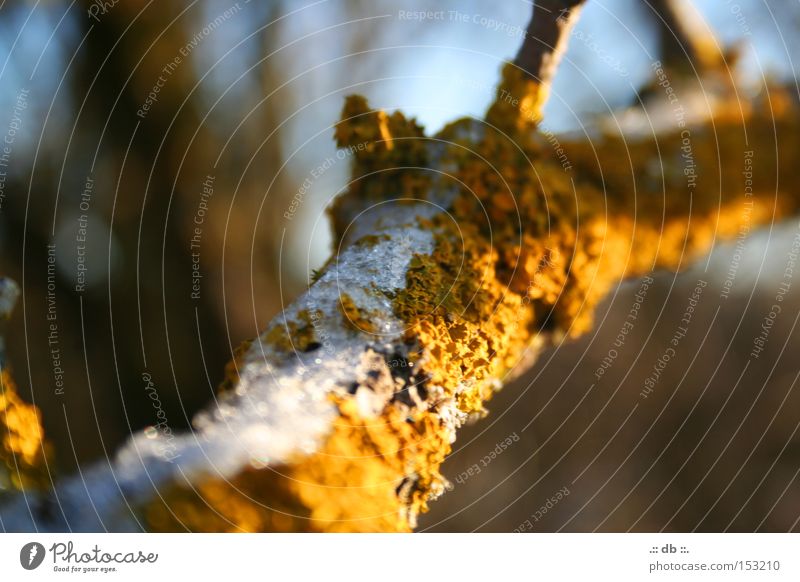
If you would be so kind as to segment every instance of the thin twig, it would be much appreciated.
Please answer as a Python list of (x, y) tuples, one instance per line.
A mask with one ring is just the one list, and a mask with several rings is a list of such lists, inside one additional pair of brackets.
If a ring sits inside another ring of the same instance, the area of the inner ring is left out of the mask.
[(504, 68), (501, 82), (498, 87), (497, 98), (487, 113), (487, 122), (505, 131), (528, 131), (537, 126), (542, 117), (542, 112), (560, 61), (566, 49), (571, 30), (576, 23), (585, 0), (538, 0), (534, 5), (532, 16), (521, 47), (514, 61)]
[(721, 70), (725, 58), (713, 33), (704, 23), (696, 7), (689, 0), (649, 0), (649, 5), (653, 12), (659, 29), (659, 36), (661, 60), (665, 65), (674, 68), (682, 67), (686, 69), (692, 67), (697, 71)]
[(559, 63), (566, 49), (570, 32), (578, 19), (584, 0), (537, 0), (534, 5), (532, 17), (527, 29), (527, 34), (513, 63), (525, 71), (543, 86), (548, 86), (552, 83)]

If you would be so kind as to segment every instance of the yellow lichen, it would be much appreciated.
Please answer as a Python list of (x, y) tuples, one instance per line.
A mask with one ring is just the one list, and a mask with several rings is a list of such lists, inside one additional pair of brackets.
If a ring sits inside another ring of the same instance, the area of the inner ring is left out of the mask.
[(532, 131), (542, 118), (544, 105), (549, 97), (549, 88), (534, 79), (520, 67), (508, 63), (501, 70), (501, 80), (496, 91), (496, 98), (486, 115), (486, 121), (498, 129), (515, 132)]
[(345, 325), (353, 330), (366, 333), (375, 333), (377, 328), (374, 322), (374, 314), (368, 312), (358, 307), (350, 295), (343, 292), (339, 296), (339, 303), (338, 307), (341, 314), (343, 316)]
[(230, 391), (235, 387), (239, 380), (239, 371), (243, 363), (244, 357), (252, 345), (252, 341), (245, 341), (234, 350), (232, 359), (225, 366), (223, 381), (219, 384), (219, 392), (225, 392)]
[(450, 395), (458, 396), (460, 409), (466, 413), (483, 411), (483, 401), (490, 397), (493, 388), (485, 381), (497, 378), (515, 364), (514, 359), (529, 342), (531, 335), (529, 327), (533, 311), (520, 295), (509, 291), (507, 285), (500, 281), (496, 272), (497, 252), (468, 224), (462, 225), (458, 238), (447, 221), (441, 220), (439, 225), (432, 225), (437, 231), (435, 251), (429, 256), (415, 254), (408, 268), (405, 288), (399, 291), (394, 301), (395, 314), (408, 324), (407, 338), (423, 346), (423, 355), (418, 358), (433, 384), (444, 387)]
[(352, 175), (348, 195), (337, 197), (328, 210), (338, 244), (351, 221), (365, 207), (364, 202), (394, 200), (398, 203), (426, 199), (430, 183), (430, 173), (425, 171), (429, 163), (428, 149), (423, 130), (414, 119), (407, 119), (400, 111), (388, 115), (383, 111), (371, 109), (364, 97), (353, 95), (347, 97), (340, 122), (336, 125), (335, 134), (337, 145), (350, 155), (352, 162)]
[(0, 374), (0, 442), (2, 446), (0, 454), (5, 474), (16, 489), (44, 488), (49, 482), (46, 470), (46, 464), (51, 446), (45, 441), (40, 419), (40, 412), (36, 407), (23, 401), (17, 393), (16, 387), (7, 370), (3, 370)]
[[(654, 140), (602, 136), (595, 142), (567, 141), (555, 148), (547, 136), (532, 131), (544, 96), (538, 86), (505, 67), (502, 88), (520, 98), (493, 105), (487, 119), (499, 129), (485, 126), (477, 141), (466, 119), (451, 124), (436, 137), (453, 142), (442, 162), (449, 172), (435, 179), (423, 170), (428, 161), (421, 128), (398, 113), (387, 115), (370, 109), (363, 97), (349, 97), (336, 134), (339, 145), (353, 151), (353, 181), (348, 192), (336, 200), (331, 211), (337, 236), (341, 237), (350, 220), (368, 205), (380, 200), (424, 198), (426, 190), (459, 189), (449, 215), (420, 221), (420, 227), (433, 233), (435, 244), (432, 254), (415, 254), (408, 267), (405, 287), (391, 295), (395, 313), (406, 325), (405, 345), (418, 348), (413, 358), (415, 374), (426, 377), (441, 398), (454, 397), (462, 413), (481, 412), (495, 385), (537, 338), (580, 334), (590, 328), (595, 305), (620, 278), (649, 272), (658, 267), (681, 268), (718, 239), (798, 208), (793, 161), (800, 144), (795, 113), (789, 109), (777, 121), (758, 116), (674, 132)], [(354, 395), (336, 396), (339, 417), (319, 449), (311, 455), (298, 455), (280, 467), (250, 468), (229, 480), (209, 478), (194, 491), (178, 488), (147, 508), (148, 521), (155, 530), (240, 531), (407, 531), (416, 515), (443, 488), (439, 468), (450, 449), (451, 429), (443, 424), (434, 405), (426, 410), (391, 400), (376, 418), (362, 418)], [(345, 294), (339, 307), (346, 321), (362, 332), (370, 318)], [(314, 330), (290, 324), (291, 341), (272, 329), (267, 338), (277, 345), (295, 344)], [(747, 193), (742, 172), (746, 155), (757, 156), (757, 177)]]
[[(311, 350), (320, 345), (317, 339), (311, 313), (304, 309), (297, 313), (298, 321), (290, 320), (276, 322), (266, 333), (264, 338), (267, 343), (282, 351), (288, 352), (297, 351), (303, 352)], [(321, 313), (317, 311), (317, 315), (321, 317)]]
[(449, 450), (449, 435), (436, 416), (425, 412), (416, 412), (410, 418), (400, 405), (389, 405), (381, 417), (367, 419), (360, 417), (354, 398), (346, 397), (338, 401), (340, 416), (328, 438), (315, 454), (297, 457), (285, 465), (276, 468), (248, 469), (230, 480), (209, 479), (192, 489), (177, 488), (144, 509), (150, 526), (155, 531), (292, 531), (408, 531), (413, 525), (413, 515), (426, 509), (426, 501), (431, 491), (443, 491), (444, 484), (438, 470)]

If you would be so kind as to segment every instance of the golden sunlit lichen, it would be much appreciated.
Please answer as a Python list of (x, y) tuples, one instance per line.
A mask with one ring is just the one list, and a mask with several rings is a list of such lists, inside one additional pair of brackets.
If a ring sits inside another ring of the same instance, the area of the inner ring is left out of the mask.
[(485, 381), (498, 378), (514, 364), (514, 358), (529, 342), (532, 311), (520, 295), (512, 292), (498, 279), (496, 271), (497, 252), (468, 225), (461, 225), (462, 238), (454, 238), (454, 230), (443, 219), (437, 229), (435, 250), (430, 256), (415, 255), (408, 268), (405, 288), (399, 291), (394, 301), (395, 314), (408, 324), (407, 338), (424, 347), (421, 364), (433, 383), (446, 389), (447, 394), (458, 398), (459, 407), (464, 413), (483, 412), (483, 402), (490, 397), (493, 388)]
[(297, 313), (298, 321), (290, 320), (277, 322), (273, 327), (266, 332), (265, 341), (270, 345), (282, 351), (287, 352), (298, 351), (303, 352), (319, 345), (316, 335), (312, 315), (308, 310), (304, 309)]
[(353, 160), (348, 195), (337, 197), (328, 209), (336, 239), (339, 241), (355, 216), (365, 208), (364, 202), (379, 202), (388, 200), (407, 201), (425, 199), (430, 185), (430, 174), (427, 170), (429, 163), (429, 153), (423, 130), (414, 119), (407, 119), (400, 111), (388, 115), (383, 111), (371, 109), (365, 98), (355, 94), (346, 98), (341, 121), (336, 125), (335, 136), (338, 147)]
[(378, 330), (373, 319), (373, 315), (359, 308), (349, 294), (342, 292), (339, 297), (339, 310), (343, 317), (346, 325), (353, 330), (368, 333), (374, 333)]
[(541, 120), (543, 115), (543, 108), (549, 96), (549, 87), (537, 81), (521, 68), (509, 62), (501, 69), (501, 79), (496, 92), (496, 97), (486, 116), (487, 123), (504, 131), (515, 132), (532, 131)]
[(46, 472), (46, 464), (50, 446), (44, 439), (44, 433), (41, 425), (39, 409), (23, 401), (17, 393), (16, 387), (8, 371), (4, 369), (0, 374), (0, 442), (2, 446), (0, 458), (4, 467), (0, 480), (1, 486), (3, 478), (8, 478), (11, 485), (17, 489), (44, 488), (50, 482)]
[(437, 470), (449, 452), (449, 435), (435, 415), (418, 411), (409, 416), (402, 405), (390, 404), (381, 416), (367, 419), (360, 416), (354, 398), (346, 397), (337, 400), (341, 415), (320, 450), (311, 455), (297, 457), (285, 465), (276, 468), (248, 469), (230, 480), (208, 479), (193, 490), (185, 488), (177, 488), (165, 496), (166, 504), (160, 500), (148, 506), (144, 511), (152, 530), (161, 531), (307, 531), (346, 532), (363, 531), (409, 531), (414, 524), (414, 516), (427, 508), (426, 503), (432, 491), (443, 492), (445, 482)]
[[(252, 466), (229, 480), (208, 477), (195, 491), (180, 487), (145, 509), (151, 526), (155, 530), (236, 531), (407, 531), (444, 484), (439, 469), (449, 451), (455, 425), (442, 411), (452, 400), (460, 415), (482, 412), (499, 380), (522, 358), (532, 343), (588, 331), (596, 305), (622, 277), (647, 273), (659, 267), (676, 269), (688, 264), (715, 241), (797, 208), (798, 195), (777, 197), (778, 184), (795, 185), (791, 157), (800, 147), (794, 116), (780, 120), (780, 137), (759, 117), (688, 129), (633, 143), (617, 136), (604, 135), (595, 143), (566, 140), (556, 148), (545, 134), (530, 131), (542, 98), (539, 88), (505, 68), (502, 87), (521, 98), (494, 104), (488, 120), (506, 133), (462, 119), (446, 127), (436, 138), (450, 142), (440, 162), (449, 172), (434, 179), (423, 170), (428, 161), (423, 139), (420, 127), (400, 115), (372, 111), (362, 97), (350, 97), (336, 133), (339, 144), (354, 153), (353, 181), (348, 192), (336, 200), (331, 211), (339, 240), (353, 217), (375, 201), (425, 196), (425, 189), (458, 191), (446, 213), (419, 219), (418, 228), (433, 234), (433, 252), (414, 254), (405, 270), (405, 287), (379, 291), (392, 301), (394, 314), (404, 325), (403, 347), (415, 346), (407, 361), (434, 397), (422, 402), (391, 398), (375, 417), (363, 414), (357, 395), (364, 385), (334, 396), (339, 415), (320, 447), (312, 454), (299, 454), (277, 467)], [(301, 315), (301, 322), (288, 322), (289, 336), (279, 324), (267, 334), (267, 341), (285, 350), (313, 342), (313, 329)], [(373, 318), (344, 293), (338, 307), (350, 328), (370, 332)], [(743, 167), (758, 154), (759, 175), (746, 186)], [(387, 236), (376, 234), (360, 238), (360, 245), (391, 244)], [(778, 138), (786, 149), (773, 147)]]
[(243, 363), (244, 357), (252, 344), (252, 341), (244, 341), (234, 350), (232, 359), (225, 366), (223, 381), (219, 384), (219, 392), (225, 392), (234, 389), (240, 378), (239, 371)]

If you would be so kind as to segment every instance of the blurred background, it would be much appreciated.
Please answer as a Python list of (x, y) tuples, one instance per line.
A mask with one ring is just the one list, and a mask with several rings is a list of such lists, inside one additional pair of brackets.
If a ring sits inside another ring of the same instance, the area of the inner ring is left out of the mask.
[[(79, 464), (108, 455), (133, 431), (157, 423), (149, 392), (154, 388), (173, 431), (188, 427), (193, 413), (212, 398), (234, 349), (263, 330), (269, 320), (307, 286), (310, 273), (329, 257), (331, 237), (323, 209), (347, 183), (348, 164), (337, 160), (332, 135), (345, 94), (364, 93), (373, 106), (414, 115), (432, 133), (462, 115), (481, 117), (491, 101), (501, 62), (514, 56), (531, 13), (529, 2), (453, 1), (146, 1), (69, 2), (0, 2), (0, 272), (21, 284), (22, 299), (6, 330), (7, 355), (23, 396), (41, 408), (47, 436), (56, 444), (58, 470), (72, 472)], [(601, 306), (593, 334), (548, 351), (535, 368), (496, 395), (489, 418), (464, 429), (444, 470), (453, 490), (432, 505), (420, 526), (424, 531), (490, 531), (533, 530), (799, 530), (800, 468), (797, 321), (800, 293), (790, 289), (761, 356), (743, 369), (742, 365), (773, 303), (797, 229), (796, 222), (753, 232), (742, 245), (721, 246), (706, 262), (680, 275), (656, 274), (635, 327), (599, 380), (594, 375), (609, 353), (640, 288), (638, 281), (624, 284)], [(794, 84), (794, 64), (800, 57), (800, 2), (698, 0), (687, 20), (694, 33), (676, 36), (668, 0), (590, 0), (574, 33), (546, 110), (545, 128), (566, 137), (592, 135), (611, 122), (633, 132), (641, 129), (640, 101), (654, 100), (652, 62), (662, 60), (679, 79), (684, 102), (707, 104), (719, 84), (715, 68), (690, 41), (716, 39), (744, 100), (757, 98), (766, 82)], [(699, 278), (709, 283), (684, 341), (647, 400), (640, 393)], [(727, 301), (718, 300), (734, 260), (739, 266)], [(514, 443), (482, 462), (507, 437)], [(63, 385), (52, 371), (58, 359)], [(417, 11), (441, 11), (421, 19)]]

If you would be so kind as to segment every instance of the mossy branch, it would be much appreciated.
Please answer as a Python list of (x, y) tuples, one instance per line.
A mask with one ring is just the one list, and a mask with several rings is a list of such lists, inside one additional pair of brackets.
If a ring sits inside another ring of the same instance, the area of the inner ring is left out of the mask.
[(532, 130), (541, 120), (559, 64), (567, 48), (570, 34), (578, 19), (585, 0), (535, 0), (533, 13), (522, 44), (511, 66), (504, 68), (502, 79), (498, 86), (497, 97), (487, 115), (488, 122), (507, 131), (515, 129)]
[[(559, 143), (521, 123), (519, 106), (494, 108), (487, 122), (463, 118), (429, 138), (412, 118), (372, 110), (362, 97), (349, 97), (336, 132), (337, 144), (353, 154), (353, 181), (330, 210), (338, 251), (309, 289), (237, 355), (217, 400), (195, 418), (194, 432), (173, 437), (155, 432), (137, 434), (110, 460), (57, 483), (49, 493), (28, 492), (0, 508), (0, 518), (6, 530), (303, 531), (407, 531), (414, 527), (417, 515), (447, 487), (440, 469), (461, 424), (485, 413), (485, 404), (508, 377), (532, 365), (539, 350), (558, 338), (580, 335), (591, 327), (593, 308), (620, 279), (684, 267), (721, 239), (796, 211), (800, 202), (796, 165), (800, 144), (796, 109), (788, 104), (778, 112), (776, 94), (749, 119), (724, 119), (633, 142), (618, 136)], [(744, 160), (758, 159), (758, 178), (743, 177)], [(502, 72), (505, 81), (519, 68), (509, 63)]]

